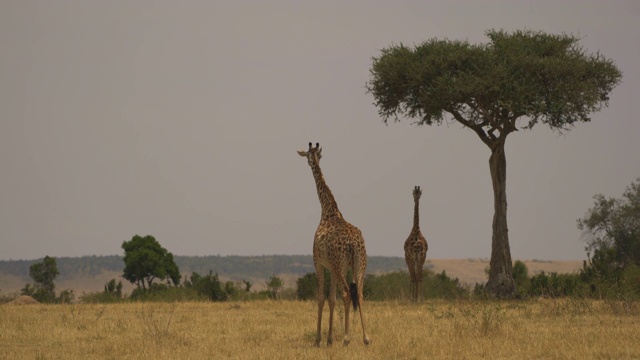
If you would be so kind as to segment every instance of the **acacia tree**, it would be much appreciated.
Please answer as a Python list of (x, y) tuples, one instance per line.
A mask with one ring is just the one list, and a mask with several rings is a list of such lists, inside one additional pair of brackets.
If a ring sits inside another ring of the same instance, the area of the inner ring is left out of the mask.
[(507, 224), (506, 176), (505, 142), (508, 135), (520, 129), (530, 129), (540, 122), (559, 132), (569, 131), (576, 123), (590, 121), (590, 114), (607, 106), (611, 90), (620, 82), (622, 74), (612, 61), (598, 53), (589, 54), (578, 45), (579, 38), (572, 35), (557, 35), (527, 30), (511, 32), (490, 30), (486, 32), (489, 42), (485, 44), (473, 44), (461, 41), (431, 39), (412, 48), (399, 44), (383, 49), (380, 55), (372, 59), (371, 78), (366, 88), (373, 96), (380, 115), (386, 124), (391, 117), (397, 122), (399, 115), (415, 119), (418, 125), (439, 125), (446, 121), (456, 121), (474, 132), (490, 150), (489, 166), (494, 194), (494, 208), (491, 262), (487, 286), (496, 296), (509, 297), (515, 294)]
[(178, 268), (174, 261), (173, 255), (160, 245), (154, 237), (149, 235), (143, 237), (136, 235), (129, 241), (123, 241), (122, 247), (125, 252), (124, 260), (125, 266), (123, 273), (123, 277), (132, 283), (143, 289), (150, 288), (155, 279), (160, 279), (170, 281), (175, 285), (180, 284), (180, 273)]

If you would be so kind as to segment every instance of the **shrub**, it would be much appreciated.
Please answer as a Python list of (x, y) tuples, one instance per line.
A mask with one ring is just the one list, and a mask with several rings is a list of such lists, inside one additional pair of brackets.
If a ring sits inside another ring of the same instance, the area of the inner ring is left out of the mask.
[(519, 260), (516, 260), (513, 266), (513, 276), (516, 289), (516, 293), (518, 297), (522, 298), (528, 295), (530, 289), (531, 283), (530, 279), (528, 275), (528, 269), (525, 263)]
[(224, 288), (220, 281), (217, 273), (214, 275), (211, 270), (207, 276), (202, 276), (196, 272), (193, 272), (189, 281), (185, 282), (185, 288), (194, 290), (199, 295), (211, 301), (224, 301), (229, 298), (229, 294), (224, 290), (227, 289), (230, 291), (235, 291), (235, 287), (226, 287), (226, 283)]
[[(377, 275), (366, 275), (364, 290), (365, 298), (369, 300), (408, 300), (410, 295), (410, 278), (408, 273), (404, 271), (398, 271), (389, 273)], [(457, 278), (453, 279), (447, 276), (445, 271), (439, 274), (435, 274), (429, 270), (424, 270), (423, 275), (422, 289), (424, 298), (433, 298), (452, 299), (468, 296), (468, 289), (461, 284)]]
[(553, 298), (572, 295), (583, 295), (583, 283), (581, 283), (580, 278), (578, 274), (560, 274), (553, 272), (547, 275), (544, 271), (531, 277), (530, 282), (531, 283), (529, 295), (549, 297)]
[(284, 285), (284, 284), (283, 280), (273, 273), (272, 275), (266, 283), (269, 292), (272, 299), (278, 299), (281, 291)]
[(93, 293), (85, 294), (81, 296), (81, 301), (87, 303), (111, 303), (118, 302), (123, 300), (122, 288), (123, 286), (120, 280), (117, 284), (115, 278), (106, 283), (102, 292), (97, 292)]
[[(296, 295), (298, 300), (304, 300), (317, 299), (317, 292), (318, 284), (317, 275), (314, 271), (313, 273), (308, 273), (303, 276), (296, 281)], [(324, 290), (325, 298), (328, 297), (330, 285), (330, 272), (325, 269), (324, 272)]]

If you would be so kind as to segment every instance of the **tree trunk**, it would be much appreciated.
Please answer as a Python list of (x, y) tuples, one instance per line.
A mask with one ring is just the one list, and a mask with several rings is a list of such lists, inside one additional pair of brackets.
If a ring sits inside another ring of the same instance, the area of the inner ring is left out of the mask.
[(492, 229), (492, 249), (489, 278), (487, 285), (488, 290), (498, 297), (503, 298), (509, 298), (514, 296), (515, 292), (512, 270), (512, 263), (508, 238), (507, 215), (506, 186), (506, 159), (504, 149), (504, 138), (496, 142), (491, 148), (492, 153), (489, 162), (494, 195), (494, 213)]

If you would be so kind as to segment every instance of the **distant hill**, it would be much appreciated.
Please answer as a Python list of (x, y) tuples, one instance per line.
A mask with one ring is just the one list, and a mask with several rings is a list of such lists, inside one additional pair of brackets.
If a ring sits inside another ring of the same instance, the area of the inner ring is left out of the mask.
[[(284, 280), (286, 287), (294, 287), (297, 279), (307, 273), (314, 272), (312, 255), (265, 255), (263, 256), (174, 256), (175, 260), (184, 278), (194, 272), (204, 275), (211, 271), (218, 274), (222, 280), (240, 281), (245, 280), (251, 281), (254, 285), (251, 289), (260, 290), (265, 287), (264, 282), (274, 273)], [(56, 261), (60, 274), (55, 281), (58, 290), (71, 289), (78, 295), (87, 292), (101, 291), (107, 281), (114, 278), (123, 282), (125, 292), (130, 292), (134, 286), (120, 278), (124, 265), (122, 256), (103, 256), (59, 257)], [(470, 284), (486, 282), (485, 269), (490, 265), (487, 259), (428, 259), (426, 267), (437, 273), (444, 271), (450, 276)], [(29, 277), (29, 266), (43, 259), (17, 260), (0, 261), (0, 293), (14, 293), (33, 280)], [(525, 262), (531, 275), (541, 271), (549, 272), (568, 273), (578, 271), (582, 265), (582, 261), (551, 261), (527, 260)], [(395, 257), (369, 256), (368, 261), (367, 274), (377, 274), (401, 270), (406, 271), (405, 258)]]
[[(297, 278), (314, 271), (312, 255), (266, 255), (264, 256), (173, 256), (183, 277), (189, 276), (193, 271), (203, 275), (211, 271), (218, 274), (222, 280), (240, 281), (247, 280), (254, 283), (253, 289), (258, 290), (264, 288), (264, 283), (272, 274), (276, 274), (285, 281), (285, 286), (293, 287)], [(99, 291), (103, 289), (105, 283), (113, 278), (124, 281), (125, 291), (132, 289), (132, 285), (120, 278), (124, 265), (122, 256), (105, 256), (61, 257), (55, 259), (60, 274), (55, 281), (57, 290), (68, 289), (73, 289), (77, 295), (87, 292)], [(29, 276), (29, 268), (33, 264), (43, 259), (17, 260), (0, 261), (0, 292), (4, 293), (17, 291), (33, 280)], [(368, 258), (368, 273), (382, 273), (400, 270), (406, 266), (403, 258), (395, 257), (380, 257), (373, 256)]]

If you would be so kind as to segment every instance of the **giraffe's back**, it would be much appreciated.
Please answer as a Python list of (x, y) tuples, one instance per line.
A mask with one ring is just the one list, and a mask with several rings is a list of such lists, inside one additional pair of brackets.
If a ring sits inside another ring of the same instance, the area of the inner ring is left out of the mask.
[[(336, 218), (321, 222), (316, 232), (313, 249), (315, 261), (330, 269), (333, 264), (339, 264), (343, 268), (354, 266), (354, 259), (358, 258), (362, 261), (360, 254), (366, 254), (364, 239), (359, 229), (342, 218)], [(366, 265), (366, 255), (364, 259)]]
[(417, 255), (426, 256), (428, 249), (428, 245), (423, 235), (419, 232), (415, 233), (412, 233), (405, 242), (404, 249), (406, 254), (413, 254)]

